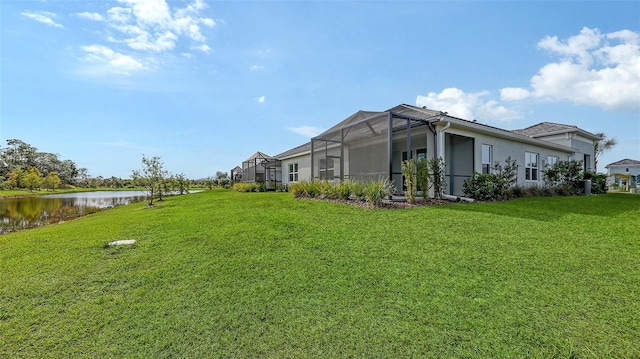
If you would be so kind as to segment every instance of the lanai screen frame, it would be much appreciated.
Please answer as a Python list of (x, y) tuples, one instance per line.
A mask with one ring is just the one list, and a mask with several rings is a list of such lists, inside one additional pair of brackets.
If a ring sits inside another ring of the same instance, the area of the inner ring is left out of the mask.
[[(265, 183), (270, 182), (269, 175), (273, 170), (274, 176), (274, 184), (276, 188), (279, 182), (283, 182), (278, 179), (278, 172), (282, 177), (281, 160), (259, 153), (258, 152), (256, 156), (247, 160), (243, 161), (241, 172), (241, 181), (248, 183)], [(262, 181), (257, 181), (258, 174), (263, 174), (264, 176)], [(261, 167), (261, 171), (257, 169)]]
[[(411, 129), (418, 126), (427, 126), (436, 137), (436, 130), (432, 123), (447, 115), (443, 112), (423, 118), (391, 111), (373, 113), (369, 116), (351, 124), (346, 125), (333, 131), (324, 133), (311, 139), (311, 180), (321, 179), (320, 175), (321, 169), (318, 160), (318, 173), (316, 177), (316, 152), (322, 152), (317, 147), (324, 145), (324, 157), (319, 158), (339, 157), (329, 155), (329, 148), (335, 149), (339, 147), (340, 169), (340, 175), (333, 178), (343, 182), (345, 178), (344, 166), (345, 144), (381, 135), (386, 131), (387, 153), (387, 177), (390, 182), (393, 178), (393, 142), (394, 134), (404, 130), (406, 134), (408, 159), (412, 159)], [(434, 140), (434, 149), (437, 153), (437, 148)], [(354, 174), (348, 173), (350, 179)]]

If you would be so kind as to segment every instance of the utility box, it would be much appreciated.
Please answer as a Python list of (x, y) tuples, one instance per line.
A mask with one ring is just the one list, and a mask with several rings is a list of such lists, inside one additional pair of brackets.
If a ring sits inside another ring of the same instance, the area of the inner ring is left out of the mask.
[(581, 186), (583, 191), (581, 192), (585, 195), (589, 195), (591, 194), (591, 190), (592, 184), (591, 180), (582, 180), (582, 182)]

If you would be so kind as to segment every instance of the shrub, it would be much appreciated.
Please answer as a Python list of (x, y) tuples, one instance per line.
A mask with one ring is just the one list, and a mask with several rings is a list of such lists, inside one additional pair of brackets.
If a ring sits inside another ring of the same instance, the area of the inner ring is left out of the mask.
[(473, 198), (480, 201), (492, 201), (505, 199), (507, 193), (502, 191), (503, 185), (501, 182), (503, 182), (499, 175), (493, 174), (486, 174), (475, 172), (472, 177), (464, 181), (463, 190), (465, 196)]
[(365, 199), (365, 184), (361, 182), (355, 181), (351, 183), (351, 194), (354, 198), (355, 200), (360, 201), (364, 201)]
[(365, 184), (354, 181), (334, 182), (329, 182), (325, 180), (303, 181), (293, 183), (289, 185), (289, 192), (296, 198), (312, 198), (349, 200), (352, 196), (356, 200), (365, 200), (370, 204), (375, 207), (380, 205), (385, 196), (389, 196), (392, 192), (393, 187), (386, 178), (375, 181), (370, 181)]
[(607, 176), (606, 174), (598, 173), (592, 173), (590, 175), (592, 183), (591, 189), (591, 193), (594, 194), (605, 194), (607, 191)]
[(405, 193), (408, 202), (412, 204), (415, 203), (417, 191), (417, 184), (416, 161), (413, 159), (402, 161), (401, 166), (401, 170), (404, 177), (404, 184), (406, 188)]
[[(516, 184), (517, 174), (517, 170), (516, 161), (508, 157), (503, 167), (497, 160), (493, 168), (493, 173), (486, 174), (477, 172), (470, 178), (466, 180), (463, 185), (463, 191), (466, 196), (482, 201), (497, 201), (509, 199), (514, 195), (510, 189)], [(523, 195), (522, 190), (517, 193)]]
[(574, 194), (581, 194), (580, 180), (583, 178), (582, 167), (582, 161), (570, 160), (572, 161), (559, 161), (546, 169), (543, 175), (543, 179), (547, 187), (554, 187), (559, 189), (559, 192), (564, 193), (569, 192), (569, 195)]
[(425, 158), (420, 158), (416, 164), (417, 188), (417, 189), (421, 191), (424, 199), (426, 199), (428, 195), (429, 189), (429, 171), (428, 160)]
[(382, 204), (382, 200), (387, 196), (391, 196), (393, 189), (393, 185), (386, 179), (381, 179), (369, 181), (365, 186), (364, 191), (366, 202), (374, 207), (378, 207)]
[(444, 160), (440, 157), (426, 161), (430, 172), (431, 183), (433, 187), (434, 191), (434, 196), (439, 199), (441, 199), (443, 194), (446, 187), (445, 178), (445, 167)]
[(350, 197), (352, 190), (352, 182), (350, 181), (342, 181), (344, 182), (339, 182), (335, 187), (337, 198), (343, 200), (348, 200)]
[(233, 185), (233, 190), (237, 192), (251, 192), (256, 191), (256, 183), (250, 183), (238, 182)]
[(289, 191), (293, 196), (294, 198), (305, 197), (306, 195), (304, 188), (304, 183), (302, 182), (294, 182), (289, 185)]

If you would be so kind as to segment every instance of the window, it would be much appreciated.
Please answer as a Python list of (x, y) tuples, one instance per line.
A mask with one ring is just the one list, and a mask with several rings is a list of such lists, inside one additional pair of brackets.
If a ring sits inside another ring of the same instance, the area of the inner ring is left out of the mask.
[(491, 172), (492, 160), (492, 146), (483, 144), (482, 147), (482, 173), (484, 174), (488, 174)]
[(538, 154), (536, 153), (525, 152), (525, 180), (530, 181), (538, 181)]
[(547, 162), (546, 166), (548, 167), (552, 167), (558, 162), (559, 158), (556, 156), (548, 156), (547, 158)]
[(297, 182), (298, 180), (298, 163), (293, 163), (289, 164), (289, 182)]

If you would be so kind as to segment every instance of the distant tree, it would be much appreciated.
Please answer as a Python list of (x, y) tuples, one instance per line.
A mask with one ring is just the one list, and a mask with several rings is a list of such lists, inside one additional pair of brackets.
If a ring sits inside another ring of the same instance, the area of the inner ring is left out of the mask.
[[(76, 165), (73, 161), (69, 160), (62, 160), (56, 172), (64, 184), (65, 183), (74, 185), (77, 183), (76, 180), (80, 172)], [(82, 169), (85, 171), (87, 169)]]
[(162, 191), (163, 182), (167, 173), (163, 168), (163, 163), (160, 158), (161, 157), (156, 156), (148, 158), (143, 154), (142, 163), (142, 170), (134, 170), (132, 173), (132, 177), (137, 184), (144, 187), (147, 194), (147, 199), (149, 207), (153, 205), (153, 200), (158, 190)]
[(213, 189), (213, 185), (214, 186), (216, 181), (215, 180), (213, 177), (207, 177), (205, 180), (205, 185), (209, 190)]
[(45, 178), (44, 176), (43, 185), (43, 186), (49, 190), (55, 191), (55, 188), (59, 186), (61, 184), (61, 180), (58, 176), (56, 172), (50, 172)]
[(9, 188), (12, 189), (16, 189), (21, 187), (22, 183), (21, 183), (24, 178), (24, 177), (27, 173), (21, 169), (16, 168), (7, 174), (7, 183)]
[(7, 139), (7, 147), (2, 150), (2, 159), (10, 171), (17, 168), (24, 170), (30, 167), (36, 167), (37, 150), (38, 149), (18, 139)]
[(85, 187), (85, 188), (90, 186), (88, 170), (85, 168), (79, 168), (81, 169), (77, 169), (77, 173), (75, 178), (75, 182), (79, 184), (81, 187)]
[(9, 139), (7, 142), (7, 147), (0, 149), (0, 176), (8, 178), (9, 173), (15, 170), (20, 170), (25, 171), (31, 167), (37, 168), (44, 177), (51, 172), (56, 172), (63, 183), (74, 184), (78, 173), (75, 163), (70, 160), (61, 160), (58, 154), (43, 152), (39, 152), (37, 148), (18, 139)]
[(190, 184), (186, 177), (182, 172), (174, 177), (174, 182), (175, 186), (174, 187), (176, 191), (180, 194), (184, 194), (188, 192)]
[(609, 150), (613, 148), (617, 144), (617, 140), (615, 138), (607, 139), (605, 133), (597, 133), (596, 135), (602, 138), (594, 143), (594, 172), (597, 172), (598, 158), (599, 160), (600, 155)]
[(216, 174), (215, 178), (218, 180), (224, 179), (228, 179), (228, 174), (225, 172), (221, 171), (217, 171)]
[(41, 172), (35, 167), (29, 167), (25, 176), (24, 177), (24, 185), (28, 188), (30, 192), (37, 188), (39, 188), (42, 183), (43, 179)]

